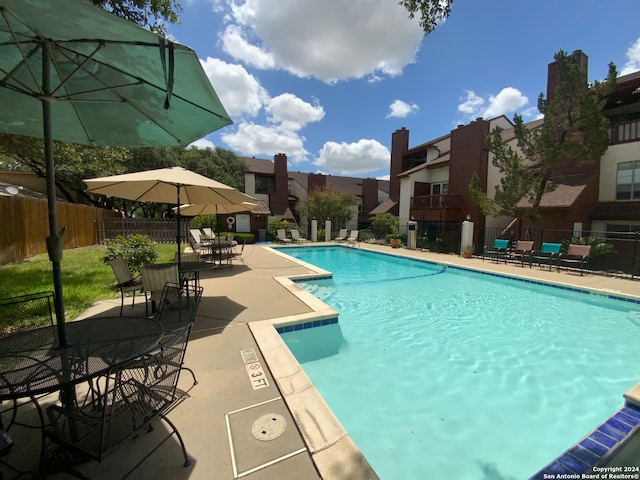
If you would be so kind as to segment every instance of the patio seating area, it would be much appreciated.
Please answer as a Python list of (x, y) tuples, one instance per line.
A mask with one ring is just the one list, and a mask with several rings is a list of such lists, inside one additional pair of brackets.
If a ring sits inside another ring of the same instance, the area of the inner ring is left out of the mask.
[[(195, 386), (190, 375), (181, 375), (178, 387), (186, 394), (171, 409), (168, 416), (182, 434), (191, 465), (184, 468), (181, 450), (175, 436), (166, 442), (129, 477), (136, 479), (237, 479), (262, 480), (277, 478), (282, 480), (317, 479), (372, 479), (377, 477), (306, 377), (272, 331), (272, 322), (292, 322), (320, 317), (331, 313), (324, 304), (281, 277), (318, 274), (311, 267), (290, 260), (265, 245), (245, 245), (244, 264), (236, 260), (233, 269), (202, 271), (199, 280), (203, 292), (186, 351), (185, 365), (194, 371), (198, 382)], [(627, 279), (586, 274), (581, 276), (562, 271), (522, 268), (519, 263), (497, 263), (415, 250), (397, 249), (362, 242), (356, 247), (426, 259), (466, 268), (492, 271), (637, 297), (638, 282)], [(98, 462), (93, 461), (76, 468), (85, 475), (96, 480), (119, 478), (139, 460), (141, 453), (152, 449), (171, 430), (162, 423), (156, 423), (155, 431), (148, 433), (144, 432), (130, 441), (132, 448), (124, 448)], [(28, 440), (34, 431), (16, 426), (10, 432), (17, 448), (7, 458), (19, 468), (29, 467), (38, 446)], [(119, 318), (121, 299), (119, 293), (112, 300), (101, 302), (86, 312), (82, 317), (105, 316)], [(278, 419), (282, 428), (279, 437), (260, 427), (265, 415)], [(136, 302), (135, 307), (125, 306), (126, 315), (146, 315), (144, 302)], [(33, 408), (26, 406), (19, 413), (25, 422), (35, 421)], [(67, 474), (57, 473), (46, 476), (54, 480), (71, 478)], [(250, 372), (261, 372), (265, 381), (255, 382)], [(44, 398), (39, 400), (45, 408), (56, 398)]]

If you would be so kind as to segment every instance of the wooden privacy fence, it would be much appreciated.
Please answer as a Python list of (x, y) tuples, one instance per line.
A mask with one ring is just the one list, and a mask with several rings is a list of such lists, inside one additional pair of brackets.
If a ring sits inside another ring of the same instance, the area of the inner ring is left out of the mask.
[[(0, 221), (3, 225), (0, 229), (0, 264), (15, 262), (42, 253), (46, 253), (46, 239), (49, 235), (49, 227), (47, 199), (37, 199), (15, 196), (0, 196)], [(64, 228), (63, 241), (64, 249), (75, 248), (95, 244), (94, 224), (97, 220), (117, 216), (116, 212), (84, 205), (61, 202), (57, 204), (58, 224), (60, 229)]]
[[(134, 218), (106, 218), (95, 219), (95, 242), (101, 244), (107, 239), (115, 238), (120, 235), (125, 236), (136, 234), (147, 235), (153, 240), (159, 243), (172, 243), (176, 242), (178, 229), (177, 222), (177, 218), (162, 219)], [(181, 220), (180, 230), (181, 242), (188, 243), (189, 237), (189, 229), (191, 218), (183, 218)]]

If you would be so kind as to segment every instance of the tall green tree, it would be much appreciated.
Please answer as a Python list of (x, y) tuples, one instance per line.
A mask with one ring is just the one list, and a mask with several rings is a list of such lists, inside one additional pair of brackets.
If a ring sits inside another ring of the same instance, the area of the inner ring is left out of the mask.
[(400, 0), (399, 4), (406, 8), (409, 13), (409, 18), (413, 18), (419, 14), (419, 23), (425, 34), (431, 33), (437, 26), (439, 22), (447, 18), (451, 12), (451, 5), (454, 0)]
[[(55, 182), (58, 189), (69, 202), (76, 202), (75, 193), (89, 200), (84, 190), (82, 179), (114, 174), (123, 173), (130, 158), (129, 150), (125, 148), (100, 148), (61, 142), (53, 142), (56, 153), (56, 167)], [(44, 145), (42, 139), (6, 134), (0, 134), (0, 168), (11, 170), (31, 171), (44, 178), (46, 170), (44, 155)]]
[(180, 23), (179, 15), (182, 11), (181, 4), (174, 0), (87, 0), (88, 2), (98, 6), (120, 17), (137, 24), (156, 33), (166, 36), (166, 31), (165, 27), (166, 23)]
[(353, 216), (353, 207), (359, 204), (359, 200), (353, 194), (328, 186), (314, 189), (297, 207), (298, 212), (309, 219), (315, 219), (322, 224), (327, 220), (331, 220), (333, 226), (337, 228), (345, 225)]
[(614, 64), (609, 64), (609, 72), (605, 81), (588, 84), (586, 71), (577, 62), (575, 56), (559, 51), (555, 56), (558, 72), (558, 84), (551, 100), (547, 102), (541, 93), (538, 100), (538, 108), (544, 116), (544, 122), (540, 127), (532, 129), (525, 125), (520, 115), (514, 115), (514, 129), (517, 145), (515, 149), (503, 141), (501, 128), (497, 127), (487, 136), (487, 146), (493, 155), (492, 163), (501, 173), (500, 185), (496, 186), (494, 199), (481, 190), (477, 172), (472, 178), (469, 188), (472, 197), (479, 205), (485, 215), (508, 215), (528, 218), (533, 225), (539, 216), (539, 208), (543, 194), (552, 190), (558, 185), (553, 181), (559, 177), (564, 167), (582, 163), (592, 164), (602, 156), (608, 147), (608, 119), (602, 115), (606, 97), (615, 87), (616, 69)]

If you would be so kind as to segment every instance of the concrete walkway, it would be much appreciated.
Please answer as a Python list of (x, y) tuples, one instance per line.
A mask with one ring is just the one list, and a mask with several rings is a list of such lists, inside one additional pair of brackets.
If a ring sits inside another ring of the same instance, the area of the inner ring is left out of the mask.
[[(376, 479), (376, 475), (283, 343), (273, 326), (310, 320), (337, 317), (337, 313), (295, 285), (288, 277), (318, 275), (318, 269), (289, 259), (265, 245), (247, 245), (244, 250), (244, 265), (236, 261), (232, 268), (201, 273), (204, 295), (186, 355), (185, 365), (196, 371), (198, 382), (194, 387), (187, 372), (181, 376), (181, 385), (190, 395), (168, 415), (183, 435), (192, 464), (186, 468), (182, 466), (181, 453), (175, 438), (167, 442), (129, 477), (135, 479), (212, 479), (229, 480), (240, 478), (251, 480)], [(594, 275), (585, 275), (509, 265), (448, 255), (363, 244), (356, 247), (415, 257), (467, 268), (492, 271), (560, 284), (571, 284), (603, 293), (640, 297), (640, 281)], [(82, 466), (80, 470), (90, 477), (105, 480), (119, 477), (140, 459), (141, 454), (167, 429), (162, 422), (155, 431), (133, 440), (130, 448), (121, 449), (100, 464), (93, 462)], [(37, 448), (33, 431), (15, 427), (11, 432), (17, 447), (12, 461), (32, 466)], [(99, 303), (82, 316), (119, 314), (119, 297)], [(136, 300), (135, 308), (125, 307), (125, 314), (144, 315), (144, 302)], [(265, 382), (256, 382), (255, 372), (264, 373)], [(53, 479), (71, 478), (63, 473), (48, 476)], [(21, 415), (30, 416), (26, 407)]]

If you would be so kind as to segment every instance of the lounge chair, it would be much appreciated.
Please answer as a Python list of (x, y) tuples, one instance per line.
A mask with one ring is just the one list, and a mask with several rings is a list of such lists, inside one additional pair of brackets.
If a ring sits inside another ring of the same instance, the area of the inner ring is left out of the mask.
[(200, 246), (202, 233), (200, 230), (200, 229), (190, 229), (190, 234), (194, 241), (196, 245)]
[(292, 229), (290, 232), (293, 241), (297, 243), (303, 243), (308, 242), (310, 241), (305, 238), (301, 237), (299, 231), (296, 229)]
[(549, 265), (549, 271), (553, 266), (557, 266), (557, 261), (560, 253), (561, 245), (560, 243), (542, 243), (540, 250), (533, 250), (530, 256), (530, 260), (529, 262), (530, 268), (534, 263), (540, 265)]
[(202, 228), (202, 232), (210, 239), (212, 239), (216, 237), (215, 233), (213, 232), (212, 228), (208, 227), (204, 227), (206, 228)]
[(506, 264), (509, 244), (509, 240), (505, 239), (495, 239), (492, 247), (485, 246), (483, 253), (483, 262), (486, 257), (493, 257), (496, 262), (499, 262), (501, 258)]
[(565, 267), (570, 268), (574, 267), (579, 269), (581, 277), (583, 275), (586, 268), (590, 253), (591, 245), (584, 245), (570, 244), (566, 253), (561, 253), (558, 257), (558, 267)]
[(292, 240), (286, 236), (286, 232), (284, 229), (280, 229), (276, 231), (277, 235), (277, 238), (280, 242), (287, 243), (291, 242)]
[(524, 241), (520, 240), (516, 242), (516, 243), (512, 251), (509, 251), (509, 259), (515, 262), (519, 262), (523, 267), (526, 260), (527, 264), (533, 249), (534, 241)]
[(333, 240), (340, 242), (341, 241), (345, 241), (347, 237), (348, 231), (348, 229), (344, 228), (340, 229), (338, 236)]
[(354, 244), (358, 242), (359, 230), (351, 230), (349, 237), (346, 238), (346, 242), (349, 244)]

